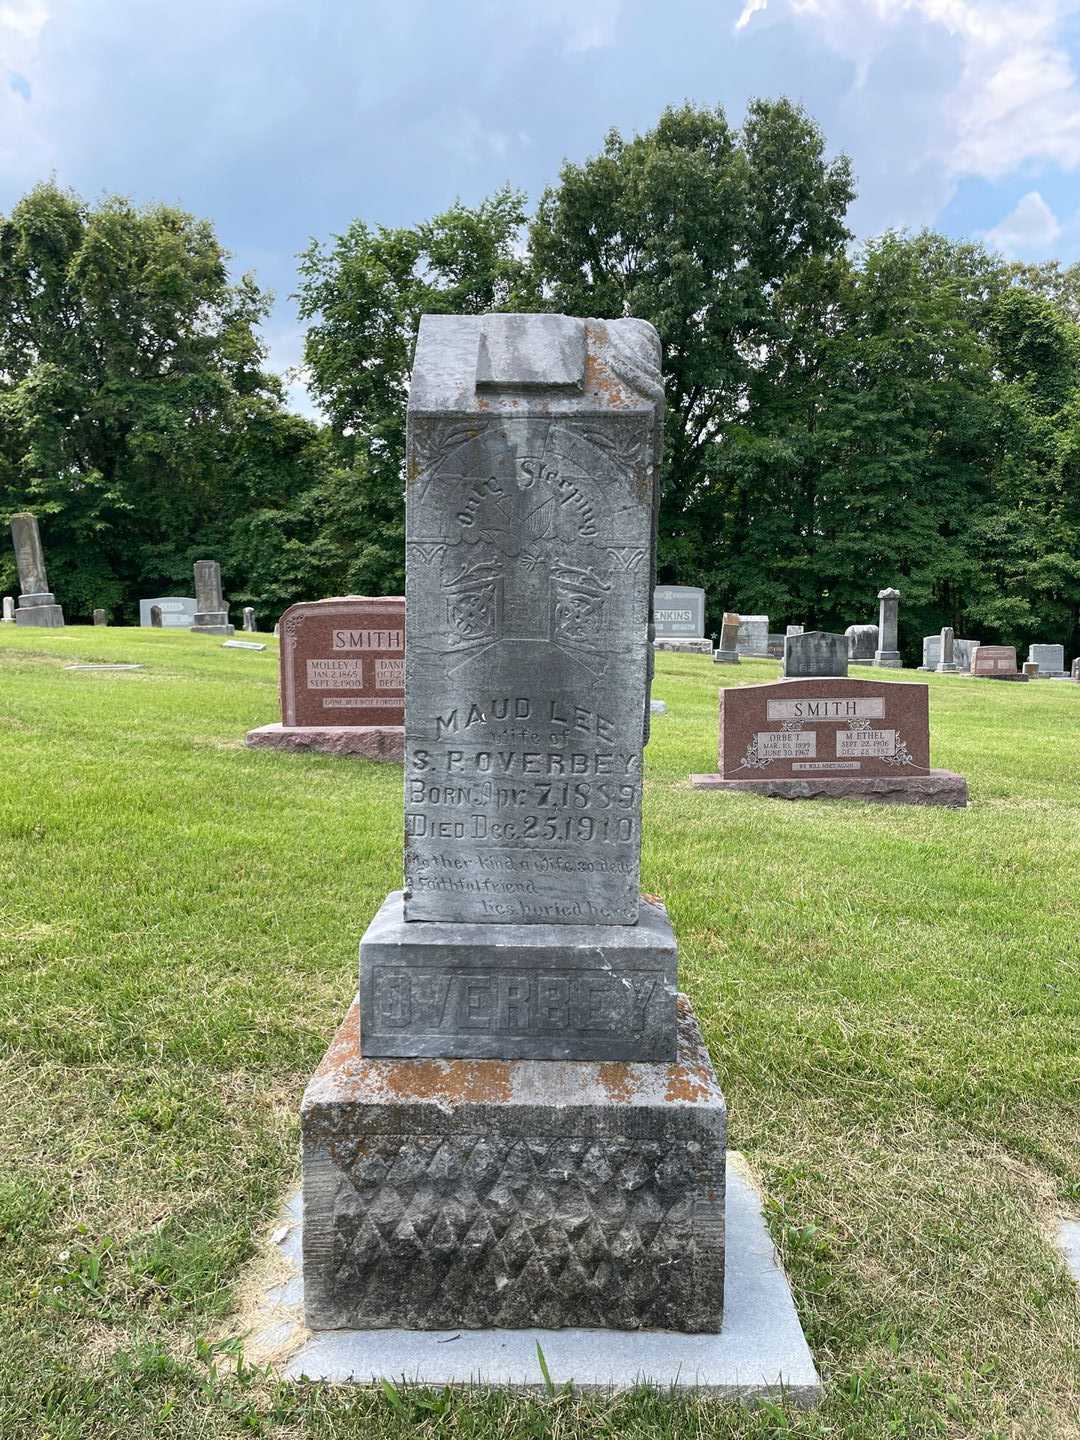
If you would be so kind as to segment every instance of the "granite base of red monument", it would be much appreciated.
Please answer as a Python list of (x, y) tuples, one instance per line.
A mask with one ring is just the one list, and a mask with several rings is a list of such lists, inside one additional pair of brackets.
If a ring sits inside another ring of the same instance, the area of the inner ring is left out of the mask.
[(690, 776), (694, 788), (740, 791), (787, 799), (830, 799), (855, 798), (878, 803), (898, 803), (962, 808), (968, 803), (965, 777), (929, 766), (928, 686), (845, 678), (815, 678), (727, 688), (720, 693), (720, 743), (718, 773)]
[(281, 721), (249, 731), (244, 741), (247, 747), (401, 762), (404, 752), (404, 597), (343, 597), (293, 605), (280, 621), (280, 677)]

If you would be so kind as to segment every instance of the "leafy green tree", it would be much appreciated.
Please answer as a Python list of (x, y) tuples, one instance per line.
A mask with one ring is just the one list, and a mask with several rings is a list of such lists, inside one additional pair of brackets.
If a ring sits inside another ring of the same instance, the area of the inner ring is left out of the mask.
[(338, 467), (326, 480), (327, 514), (319, 546), (340, 557), (340, 586), (361, 593), (402, 593), (404, 585), (404, 490), (405, 412), (409, 373), (419, 320), (423, 313), (477, 313), (523, 307), (528, 297), (528, 278), (518, 242), (525, 221), (524, 197), (506, 188), (473, 209), (460, 204), (416, 228), (373, 229), (359, 219), (328, 247), (314, 242), (300, 257), (299, 307), (302, 318), (310, 322), (304, 347), (309, 387), (329, 419), (336, 445)]
[(225, 253), (209, 224), (168, 206), (137, 207), (115, 196), (94, 207), (51, 183), (31, 190), (0, 223), (0, 506), (6, 513), (27, 508), (41, 516), (51, 581), (72, 616), (86, 616), (95, 604), (131, 615), (138, 595), (190, 584), (191, 562), (201, 548), (227, 528), (237, 436), (247, 432), (252, 410), (280, 407), (280, 386), (261, 370), (263, 353), (255, 330), (270, 303), (248, 275), (231, 283)]
[[(825, 159), (823, 136), (803, 110), (785, 100), (751, 102), (743, 126), (733, 129), (722, 111), (688, 106), (665, 110), (654, 130), (627, 140), (612, 130), (600, 154), (581, 165), (564, 164), (558, 184), (543, 195), (530, 231), (530, 256), (536, 283), (553, 307), (573, 314), (612, 317), (632, 315), (652, 321), (662, 338), (668, 403), (659, 561), (661, 576), (690, 583), (716, 573), (708, 561), (716, 554), (718, 521), (737, 537), (751, 521), (738, 480), (739, 461), (727, 472), (715, 462), (734, 431), (745, 431), (747, 413), (762, 397), (764, 380), (790, 350), (782, 297), (802, 282), (810, 289), (826, 284), (849, 236), (843, 220), (854, 190), (847, 158)], [(753, 591), (719, 593), (710, 585), (713, 624), (731, 603), (750, 609)], [(731, 490), (717, 492), (721, 476), (731, 481)]]

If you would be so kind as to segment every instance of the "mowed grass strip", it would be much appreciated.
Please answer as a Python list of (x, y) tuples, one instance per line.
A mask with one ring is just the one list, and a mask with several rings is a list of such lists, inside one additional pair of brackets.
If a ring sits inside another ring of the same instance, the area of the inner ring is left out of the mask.
[[(135, 629), (4, 630), (0, 650), (0, 1437), (275, 1435), (983, 1437), (1080, 1435), (1080, 1300), (1050, 1239), (1056, 1216), (1080, 1210), (1080, 688), (1048, 681), (1017, 685), (891, 673), (930, 685), (933, 763), (966, 774), (973, 802), (967, 811), (779, 802), (689, 789), (687, 774), (715, 768), (717, 688), (776, 678), (773, 662), (717, 667), (701, 657), (659, 655), (655, 693), (669, 703), (648, 747), (643, 887), (666, 897), (681, 944), (682, 985), (693, 997), (730, 1103), (731, 1139), (762, 1177), (771, 1225), (828, 1392), (813, 1415), (659, 1395), (526, 1397), (288, 1386), (244, 1365), (229, 1337), (233, 1290), (252, 1245), (295, 1179), (298, 1098), (354, 990), (357, 940), (385, 893), (400, 882), (401, 782), (398, 767), (243, 750), (245, 730), (277, 718), (277, 652), (225, 651), (215, 638)], [(141, 672), (68, 672), (72, 661), (138, 661)]]

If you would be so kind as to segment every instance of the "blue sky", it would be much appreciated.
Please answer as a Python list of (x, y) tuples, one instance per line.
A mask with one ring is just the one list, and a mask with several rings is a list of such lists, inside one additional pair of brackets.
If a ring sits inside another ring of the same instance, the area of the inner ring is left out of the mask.
[[(825, 130), (830, 150), (851, 155), (860, 191), (849, 222), (860, 237), (890, 226), (934, 226), (956, 236), (978, 236), (1014, 257), (1080, 259), (1080, 0), (584, 0), (403, 0), (388, 5), (355, 0), (183, 0), (0, 0), (0, 213), (49, 174), (91, 199), (110, 191), (175, 203), (213, 220), (238, 269), (251, 269), (278, 298), (265, 334), (276, 369), (299, 363), (303, 336), (291, 300), (297, 251), (313, 236), (326, 239), (358, 215), (373, 223), (408, 224), (435, 213), (458, 197), (472, 203), (508, 179), (535, 200), (565, 157), (580, 160), (597, 151), (607, 128), (646, 130), (668, 102), (720, 103), (737, 122), (750, 96), (786, 94), (802, 102)], [(301, 383), (292, 403), (308, 408)]]

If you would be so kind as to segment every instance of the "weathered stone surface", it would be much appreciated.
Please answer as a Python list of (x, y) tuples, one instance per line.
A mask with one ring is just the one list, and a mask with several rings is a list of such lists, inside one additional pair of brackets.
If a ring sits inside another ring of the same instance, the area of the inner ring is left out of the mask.
[(740, 617), (732, 612), (726, 612), (723, 618), (720, 642), (719, 648), (713, 654), (714, 663), (725, 664), (738, 664), (740, 659), (738, 651), (738, 640)]
[(878, 646), (879, 629), (877, 625), (852, 625), (846, 628), (845, 635), (848, 641), (849, 663), (872, 663)]
[(101, 608), (97, 608), (93, 610), (93, 624), (96, 626), (106, 626), (108, 622), (107, 617), (107, 612)]
[(223, 596), (220, 567), (217, 561), (205, 560), (194, 563), (194, 576), (196, 595), (196, 611), (191, 629), (195, 633), (215, 635), (233, 635), (235, 627), (229, 623), (227, 607)]
[(711, 655), (713, 651), (712, 641), (708, 638), (700, 638), (696, 639), (658, 639), (653, 643), (656, 650), (674, 653), (686, 653)]
[(902, 663), (898, 648), (898, 610), (900, 591), (894, 588), (887, 588), (878, 592), (879, 605), (879, 640), (873, 663), (877, 666), (888, 668), (900, 668)]
[(805, 627), (801, 625), (790, 625), (786, 627), (785, 638), (789, 636), (800, 635), (805, 633)]
[(49, 591), (43, 551), (36, 517), (28, 513), (18, 513), (11, 518), (11, 530), (20, 584), (20, 592), (14, 617), (16, 625), (49, 628), (61, 628), (64, 623), (62, 608), (56, 603), (54, 594)]
[(191, 628), (195, 623), (197, 600), (193, 597), (172, 596), (140, 600), (140, 626), (145, 627), (155, 626), (153, 613), (156, 608), (159, 613), (158, 625), (163, 628)]
[(724, 1265), (724, 1100), (689, 1005), (680, 999), (678, 1060), (672, 1065), (553, 1061), (369, 1059), (358, 1052), (358, 1007), (354, 1006), (307, 1089), (302, 1106), (305, 1314), (310, 1327), (502, 1328), (575, 1326), (713, 1332), (721, 1327)]
[(1080, 657), (1073, 659), (1071, 670), (1071, 678), (1073, 682), (1080, 683)]
[(699, 639), (705, 636), (705, 590), (698, 587), (676, 586), (657, 586), (654, 591), (653, 612), (656, 640)]
[(150, 607), (150, 625), (154, 628), (163, 628), (163, 615), (162, 608), (158, 605), (154, 605)]
[(739, 622), (737, 649), (742, 656), (767, 657), (768, 649), (769, 617), (765, 615), (740, 615)]
[(974, 653), (972, 659), (972, 674), (983, 678), (1006, 679), (1027, 678), (1018, 672), (1015, 647), (980, 645)]
[(1039, 673), (1039, 667), (1037, 662), (1033, 661), (1025, 661), (1022, 666), (1023, 675), (1030, 680), (1038, 677)]
[(353, 757), (378, 761), (401, 762), (404, 754), (404, 726), (286, 726), (274, 723), (249, 731), (245, 737), (245, 745), (251, 748), (272, 749)]
[(465, 886), (480, 893), (494, 923), (406, 922), (400, 892), (390, 893), (360, 944), (361, 1049), (366, 1056), (492, 1057), (510, 1059), (658, 1061), (675, 1059), (676, 940), (662, 904), (641, 898), (637, 926), (515, 923), (514, 916), (527, 917), (530, 895), (508, 893), (500, 874), (478, 878), (448, 871), (423, 877), (424, 885), (442, 894)]
[[(481, 893), (425, 891), (420, 881), (453, 868), (461, 877), (482, 878), (495, 861), (504, 882), (536, 884), (530, 923), (637, 923), (642, 745), (648, 714), (650, 595), (654, 562), (656, 485), (663, 392), (656, 332), (643, 321), (491, 316), (425, 316), (421, 322), (410, 390), (407, 487), (406, 919), (487, 921)], [(485, 366), (484, 353), (501, 357), (493, 369)]]
[(1066, 674), (1064, 648), (1061, 644), (1034, 644), (1030, 645), (1028, 659), (1036, 664), (1038, 675), (1060, 676)]
[(783, 660), (786, 636), (779, 633), (770, 633), (767, 638), (767, 653), (770, 658)]
[(255, 617), (255, 612), (253, 607), (248, 606), (243, 608), (243, 629), (247, 632), (255, 632), (256, 628)]
[(846, 635), (812, 631), (787, 636), (784, 641), (783, 674), (785, 678), (822, 677), (845, 677), (848, 672), (848, 648)]
[(972, 658), (981, 642), (977, 640), (967, 639), (956, 637), (954, 641), (954, 656), (956, 660), (959, 673), (970, 674)]
[(403, 597), (345, 597), (295, 604), (281, 616), (280, 689), (282, 720), (286, 727), (334, 726), (397, 727), (404, 725), (405, 603)]
[(721, 689), (719, 770), (724, 779), (816, 779), (826, 775), (864, 778), (902, 773), (913, 775), (929, 773), (928, 694), (926, 684), (881, 682), (871, 680), (815, 678)]
[(690, 775), (693, 788), (751, 793), (790, 800), (860, 799), (869, 802), (964, 808), (968, 800), (967, 782), (963, 776), (944, 770), (931, 770), (926, 775), (856, 776), (823, 776), (800, 779), (788, 778), (731, 780), (717, 774)]

